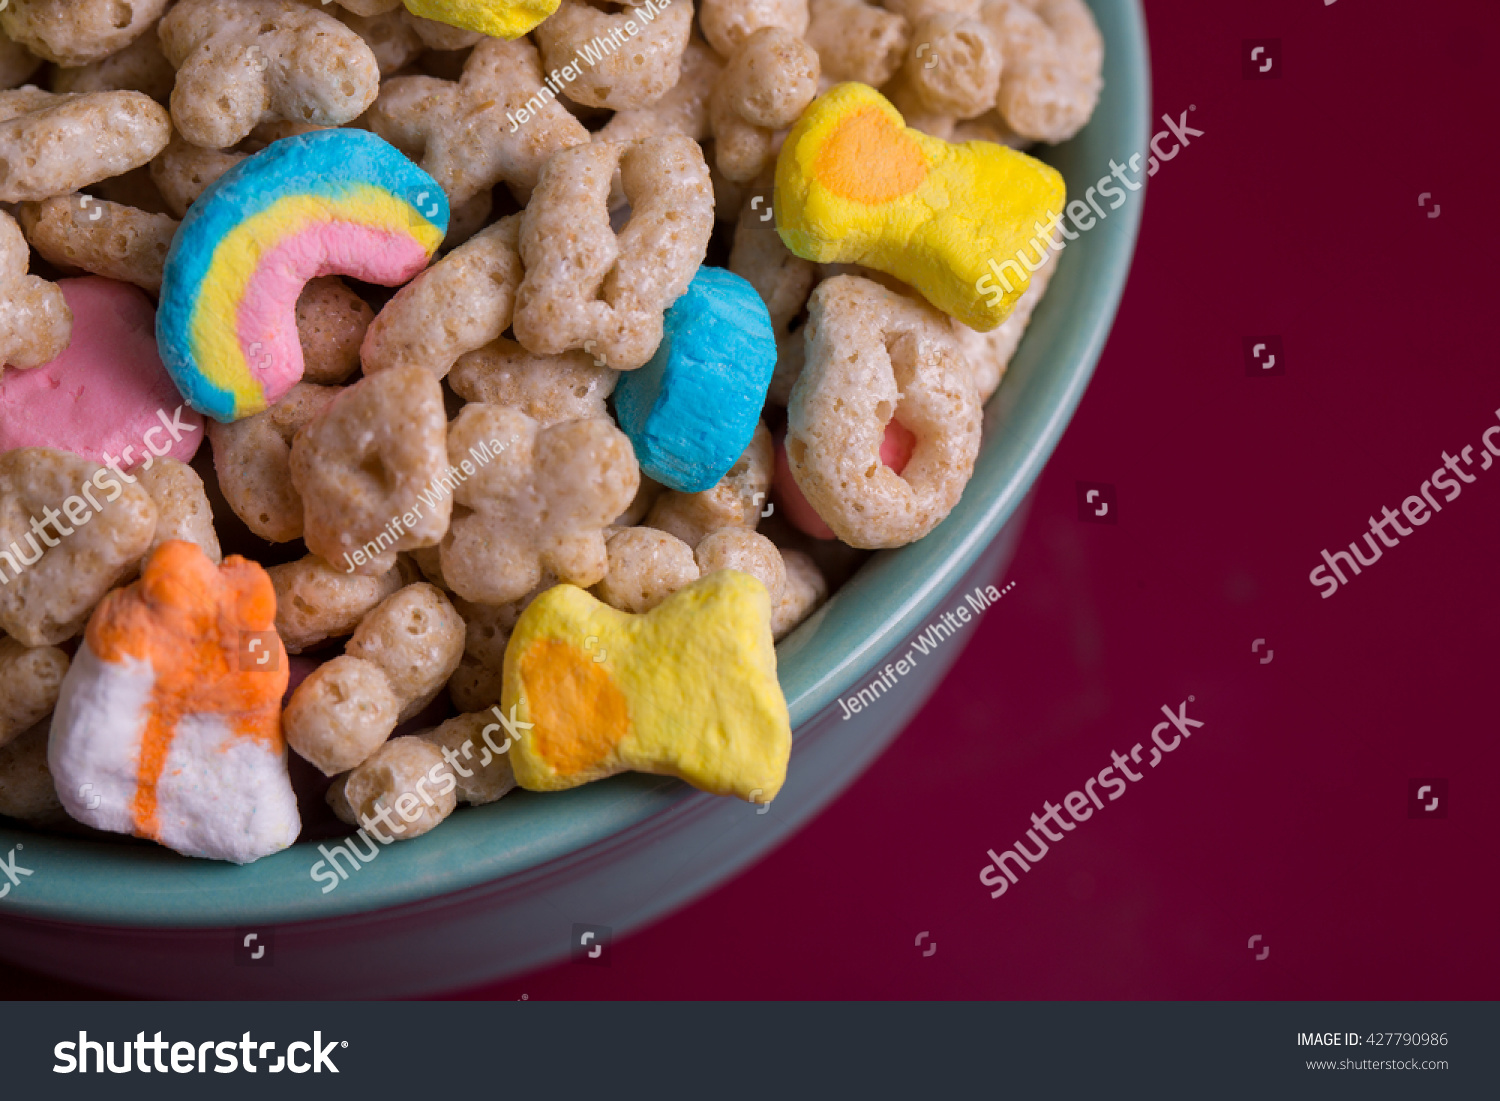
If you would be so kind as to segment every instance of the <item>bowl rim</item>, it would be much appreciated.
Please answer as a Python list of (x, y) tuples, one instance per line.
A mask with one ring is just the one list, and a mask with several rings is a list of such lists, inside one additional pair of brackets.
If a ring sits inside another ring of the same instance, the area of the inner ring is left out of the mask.
[[(401, 845), (393, 845), (326, 895), (311, 877), (322, 847), (338, 845), (345, 839), (303, 842), (246, 866), (191, 860), (154, 845), (76, 838), (0, 826), (0, 854), (23, 843), (26, 861), (38, 871), (0, 905), (0, 917), (111, 927), (210, 928), (323, 921), (426, 902), (579, 855), (702, 794), (663, 777), (627, 774), (562, 793), (542, 795), (519, 791), (490, 806), (465, 808), (440, 829)], [(1110, 332), (1132, 263), (1147, 190), (1145, 179), (1140, 192), (1057, 259), (1060, 266), (997, 393), (985, 407), (984, 440), (974, 474), (952, 514), (922, 540), (897, 550), (878, 552), (820, 609), (777, 647), (778, 671), (795, 731), (835, 703), (841, 692), (867, 674), (937, 606), (1009, 519), (1034, 484), (1076, 409)], [(1064, 162), (1107, 129), (1109, 158), (1147, 152), (1151, 112), (1150, 60), (1141, 0), (1089, 0), (1106, 35), (1105, 94), (1081, 136), (1041, 152), (1050, 163)], [(1006, 431), (1017, 416), (1030, 418), (1022, 430)], [(1063, 315), (1062, 299), (1080, 305)]]

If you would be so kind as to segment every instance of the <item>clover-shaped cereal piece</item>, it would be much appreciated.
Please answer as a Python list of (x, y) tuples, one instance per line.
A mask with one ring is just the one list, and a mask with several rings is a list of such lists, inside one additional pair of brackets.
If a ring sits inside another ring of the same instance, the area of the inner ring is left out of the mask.
[(205, 420), (220, 488), (231, 509), (255, 535), (272, 542), (286, 542), (302, 537), (304, 529), (303, 501), (291, 477), (290, 458), (293, 437), (340, 393), (340, 389), (299, 382), (269, 410), (225, 425), (211, 419)]
[(630, 502), (638, 486), (639, 470), (628, 439), (608, 419), (573, 420), (543, 428), (519, 410), (471, 402), (449, 427), (448, 460), (457, 465), (484, 449), (495, 455), (454, 490), (455, 516), (442, 544), (442, 573), (457, 595), (471, 601), (498, 605), (517, 599), (538, 585), (545, 570), (574, 585), (589, 586), (601, 580), (606, 572), (605, 528)]
[(395, 567), (380, 575), (358, 574), (336, 569), (313, 554), (295, 561), (269, 567), (267, 571), (277, 596), (276, 628), (290, 654), (303, 653), (329, 638), (351, 634), (374, 608), (401, 588), (401, 571)]
[(887, 82), (899, 69), (910, 39), (910, 25), (901, 16), (860, 0), (809, 0), (810, 19), (805, 39), (819, 54), (823, 73), (832, 79), (855, 81), (877, 87)]
[(360, 36), (333, 17), (292, 0), (181, 0), (158, 26), (162, 50), (178, 71), (171, 99), (172, 122), (190, 143), (223, 150), (247, 137), (258, 123), (285, 120), (338, 127), (355, 119), (374, 103), (381, 78), (376, 58)]
[(360, 351), (367, 376), (393, 367), (412, 366), (424, 368), (439, 379), (447, 374), (459, 357), (494, 340), (510, 327), (515, 294), (523, 274), (517, 247), (520, 215), (513, 215), (500, 220), (453, 251), (401, 289), (372, 322)]
[(157, 521), (157, 506), (131, 476), (65, 452), (46, 448), (19, 448), (0, 455), (0, 572), (7, 582), (0, 590), (0, 629), (27, 646), (53, 645), (77, 635), (97, 601), (134, 570), (151, 541)]
[(744, 41), (760, 29), (767, 27), (783, 27), (799, 37), (803, 37), (808, 27), (809, 15), (807, 0), (699, 0), (699, 16), (705, 38), (722, 57), (731, 58)]
[(63, 66), (79, 66), (100, 60), (123, 49), (151, 29), (168, 5), (169, 0), (9, 0), (8, 6), (0, 7), (0, 26), (11, 39), (26, 46), (33, 54)]
[(773, 146), (775, 132), (789, 127), (817, 95), (821, 70), (818, 54), (794, 32), (781, 27), (763, 27), (744, 40), (716, 82), (710, 105), (710, 118), (715, 140), (716, 163), (731, 181), (744, 182), (754, 179), (774, 159)]
[(770, 598), (772, 611), (771, 624), (773, 638), (780, 640), (806, 618), (827, 595), (827, 585), (816, 565), (809, 556), (798, 551), (781, 549), (764, 535), (743, 528), (725, 528), (710, 534), (697, 545), (694, 555), (703, 577), (719, 569), (733, 569), (757, 577), (766, 588)]
[(441, 385), (430, 373), (418, 367), (398, 367), (373, 375), (346, 389), (295, 435), (290, 454), (291, 481), (304, 502), (304, 536), (309, 550), (333, 564), (367, 574), (383, 573), (394, 564), (397, 551), (432, 545), (446, 532), (452, 500), (441, 479), (447, 475), (446, 424)]
[(471, 805), (485, 805), (496, 801), (517, 787), (509, 756), (510, 740), (508, 732), (502, 741), (496, 741), (504, 727), (497, 721), (498, 711), (490, 709), (461, 714), (430, 730), (420, 732), (415, 735), (436, 747), (450, 766), (456, 781), (456, 799)]
[[(658, 100), (677, 83), (692, 24), (693, 6), (684, 0), (666, 5), (653, 5), (657, 12), (647, 20), (648, 7), (627, 6), (617, 11), (604, 11), (580, 0), (562, 0), (557, 12), (536, 29), (535, 36), (541, 51), (544, 71), (571, 66), (578, 74), (567, 86), (567, 95), (572, 101), (591, 106), (622, 110), (638, 108)], [(587, 51), (600, 52), (599, 42), (612, 43), (619, 40), (621, 44), (590, 63)]]
[(589, 133), (546, 86), (536, 47), (526, 40), (486, 39), (473, 49), (457, 83), (427, 76), (401, 76), (386, 82), (363, 123), (415, 161), (439, 183), (456, 207), (503, 180), (523, 203), (536, 184), (544, 164), (560, 149), (589, 142)]
[(595, 365), (591, 356), (575, 351), (552, 355), (533, 354), (513, 340), (501, 338), (462, 356), (449, 376), (449, 386), (464, 400), (517, 408), (544, 427), (574, 419), (608, 417), (605, 401), (615, 389), (620, 372)]
[(55, 265), (76, 267), (93, 274), (133, 284), (153, 293), (160, 289), (165, 260), (179, 224), (176, 219), (86, 195), (73, 194), (21, 205), (19, 218), (31, 245), (46, 259)]
[(613, 607), (634, 614), (645, 613), (700, 577), (700, 571), (691, 547), (668, 533), (648, 527), (634, 527), (617, 531), (607, 539), (607, 571), (605, 577), (592, 589), (593, 595)]
[(178, 540), (196, 545), (213, 564), (219, 564), (223, 557), (203, 481), (191, 466), (171, 458), (152, 456), (149, 461), (134, 472), (135, 477), (157, 506), (158, 518), (152, 541), (142, 559), (142, 568), (158, 547), (169, 540)]
[(1087, 5), (1081, 0), (985, 0), (980, 15), (1003, 56), (1003, 71), (996, 109), (1007, 125), (1023, 137), (1054, 144), (1071, 138), (1087, 123), (1097, 103), (1102, 84), (1103, 39)]
[(33, 368), (54, 360), (69, 345), (72, 329), (72, 314), (61, 291), (55, 284), (27, 273), (30, 253), (24, 235), (14, 219), (0, 210), (0, 364), (20, 368)]
[(170, 121), (162, 107), (140, 92), (126, 91), (57, 95), (29, 87), (0, 93), (0, 203), (39, 200), (72, 192), (146, 164), (166, 146), (171, 132)]
[[(980, 404), (971, 376), (945, 317), (926, 305), (859, 277), (840, 276), (820, 284), (809, 302), (807, 365), (792, 392), (785, 450), (793, 476), (810, 504), (840, 539), (853, 546), (870, 549), (901, 546), (921, 538), (951, 511), (973, 471), (980, 438)], [(881, 448), (893, 420), (916, 438), (914, 450), (899, 475), (882, 459)]]
[[(517, 293), (513, 322), (515, 338), (532, 352), (554, 354), (573, 349), (592, 351), (610, 367), (627, 371), (645, 365), (661, 340), (663, 311), (686, 291), (705, 255), (713, 226), (713, 198), (707, 167), (698, 143), (679, 134), (626, 143), (595, 143), (563, 150), (549, 161), (520, 225), (520, 251), (526, 273)], [(608, 193), (616, 163), (631, 207), (631, 219), (616, 237), (609, 220)]]
[(762, 421), (745, 451), (718, 484), (707, 491), (692, 494), (670, 491), (661, 494), (648, 514), (644, 524), (671, 534), (694, 548), (710, 533), (726, 528), (754, 529), (759, 522), (772, 481), (774, 466), (774, 453), (770, 432)]
[(51, 646), (28, 647), (12, 638), (0, 636), (0, 747), (12, 742), (51, 713), (57, 701), (60, 685), (70, 664), (66, 652)]
[(359, 766), (385, 742), (396, 725), (420, 712), (434, 698), (461, 661), (465, 636), (465, 623), (438, 588), (419, 581), (385, 599), (362, 619), (343, 655), (319, 666), (294, 691), (284, 713), (283, 725), (289, 745), (302, 756), (329, 776)]
[(428, 740), (412, 735), (391, 740), (328, 792), (331, 806), (352, 825), (358, 825), (381, 843), (414, 839), (436, 827), (457, 807), (456, 781), (439, 747)]

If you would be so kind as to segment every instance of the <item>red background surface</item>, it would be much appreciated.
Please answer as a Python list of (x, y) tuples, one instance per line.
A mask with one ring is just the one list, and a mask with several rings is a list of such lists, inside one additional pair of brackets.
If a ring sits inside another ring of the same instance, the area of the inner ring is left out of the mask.
[[(462, 993), (477, 998), (1485, 998), (1500, 994), (1495, 786), (1500, 464), (1329, 600), (1306, 578), (1320, 554), (1356, 539), (1383, 504), (1396, 509), (1442, 461), (1500, 422), (1492, 322), (1497, 284), (1495, 112), (1500, 13), (1490, 0), (1459, 0), (1417, 9), (1395, 0), (1147, 0), (1157, 116), (1197, 105), (1190, 121), (1205, 133), (1151, 181), (1132, 278), (1093, 383), (1040, 482), (1004, 600), (983, 618), (944, 685), (889, 751), (810, 826), (735, 881), (655, 926), (615, 942), (611, 967), (568, 965)], [(1061, 842), (999, 900), (977, 880), (987, 853), (1021, 838), (1032, 814), (1081, 786), (1189, 695), (1204, 730)], [(1407, 818), (1408, 779), (1447, 777), (1451, 812), (1444, 821)], [(1076, 481), (1117, 486), (1117, 526), (1079, 522)], [(1242, 79), (1243, 39), (1282, 39), (1280, 80)], [(1281, 335), (1287, 374), (1247, 378), (1243, 338)], [(0, 969), (0, 985), (40, 995), (73, 991)]]

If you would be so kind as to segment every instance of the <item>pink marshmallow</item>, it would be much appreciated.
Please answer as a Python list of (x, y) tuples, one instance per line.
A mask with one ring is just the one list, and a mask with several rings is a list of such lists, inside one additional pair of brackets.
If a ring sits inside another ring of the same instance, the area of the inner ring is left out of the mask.
[(202, 416), (187, 407), (159, 358), (155, 333), (155, 309), (146, 294), (134, 286), (96, 276), (57, 281), (73, 314), (72, 340), (56, 359), (32, 370), (6, 370), (0, 380), (0, 452), (23, 447), (48, 447), (68, 451), (99, 463), (116, 460), (127, 470), (154, 453), (188, 463), (204, 438)]
[[(788, 521), (805, 534), (818, 539), (832, 539), (836, 536), (806, 499), (791, 473), (784, 446), (784, 432), (775, 437), (775, 465), (773, 477), (773, 487)], [(886, 427), (880, 450), (881, 461), (898, 475), (905, 469), (915, 449), (916, 437), (904, 426), (892, 418)]]

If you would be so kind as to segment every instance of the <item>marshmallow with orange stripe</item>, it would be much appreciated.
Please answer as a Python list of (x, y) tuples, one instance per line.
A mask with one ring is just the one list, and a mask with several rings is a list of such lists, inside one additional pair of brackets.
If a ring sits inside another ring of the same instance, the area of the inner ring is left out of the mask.
[(72, 818), (98, 829), (151, 839), (185, 855), (245, 864), (290, 846), (301, 829), (280, 722), (280, 702), (288, 682), (288, 659), (274, 627), (275, 593), (267, 573), (257, 564), (233, 555), (217, 566), (195, 545), (172, 539), (155, 550), (138, 581), (109, 594), (96, 609), (62, 686), (52, 722), (48, 762), (60, 799)]
[(514, 718), (521, 734), (509, 752), (519, 786), (538, 791), (558, 791), (629, 770), (675, 776), (707, 792), (763, 803), (773, 799), (784, 782), (791, 744), (788, 710), (776, 676), (770, 600), (764, 584), (748, 574), (726, 568), (690, 584), (645, 614), (635, 616), (612, 608), (575, 586), (559, 584), (529, 604), (512, 633), (505, 655), (501, 710)]
[(776, 167), (774, 205), (778, 231), (787, 248), (799, 257), (819, 263), (853, 263), (887, 273), (917, 289), (935, 307), (984, 333), (1002, 324), (1030, 283), (1030, 272), (1048, 261), (1051, 247), (1042, 229), (1064, 210), (1065, 184), (1056, 169), (1015, 150), (986, 140), (953, 144), (905, 126), (901, 113), (884, 97), (866, 84), (845, 83), (834, 86), (803, 113), (783, 144)]

